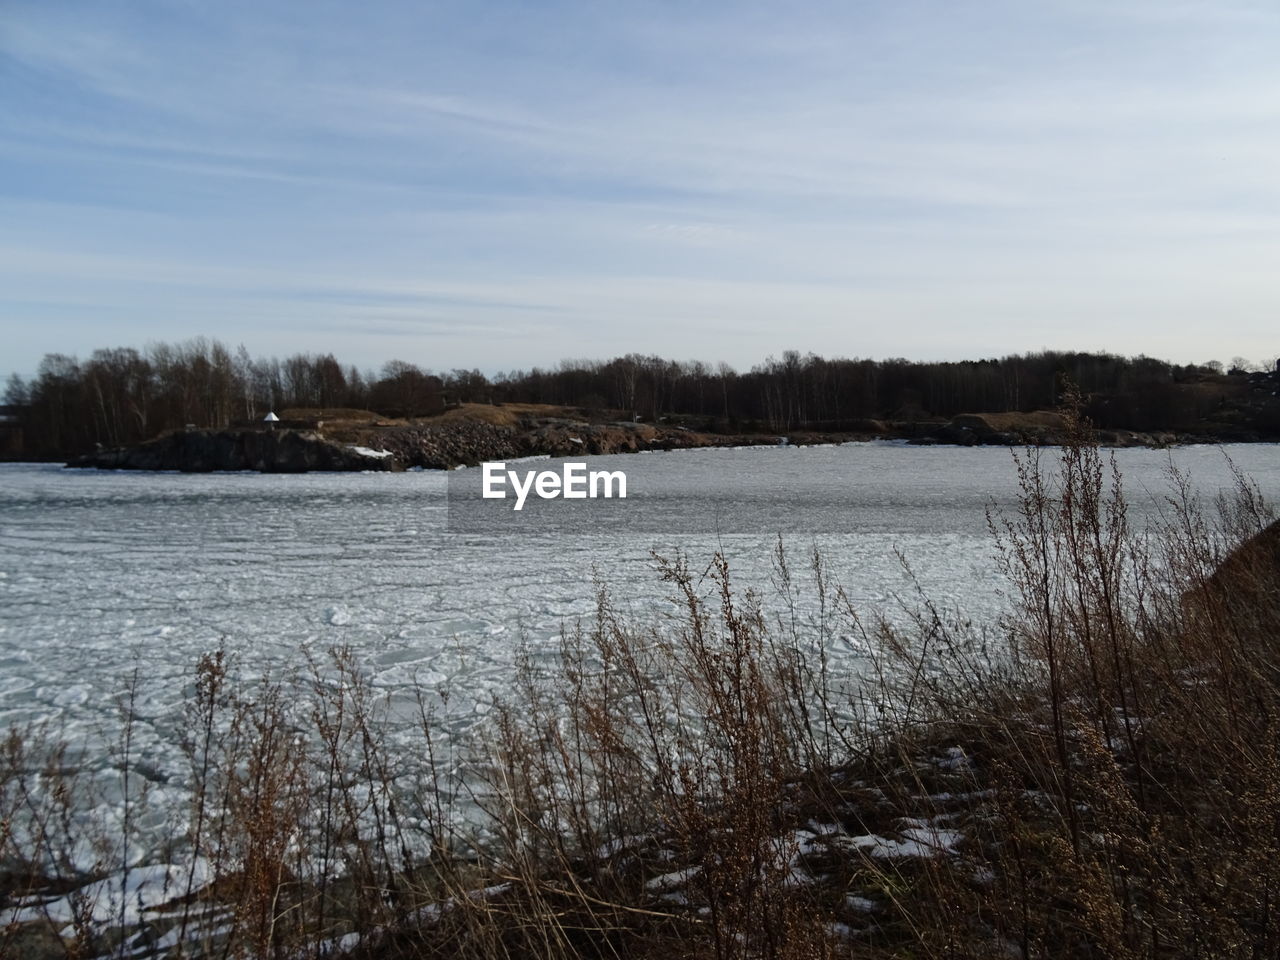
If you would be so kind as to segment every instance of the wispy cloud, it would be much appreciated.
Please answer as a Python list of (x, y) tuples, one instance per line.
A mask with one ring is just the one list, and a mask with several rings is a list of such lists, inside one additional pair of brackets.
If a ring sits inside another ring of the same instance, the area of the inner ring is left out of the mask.
[(357, 363), (377, 363), (394, 353), (443, 365), (506, 367), (592, 353), (644, 350), (742, 363), (787, 347), (845, 353), (944, 357), (1063, 345), (1168, 354), (1184, 360), (1274, 351), (1263, 321), (1280, 307), (1270, 268), (1279, 255), (1280, 11), (1269, 3), (1125, 2), (823, 4), (785, 13), (776, 4), (594, 5), (331, 4), (52, 4), (10, 0), (0, 30), (0, 317), (13, 368), (30, 369), (44, 350), (202, 333), (245, 339), (253, 350), (348, 348)]

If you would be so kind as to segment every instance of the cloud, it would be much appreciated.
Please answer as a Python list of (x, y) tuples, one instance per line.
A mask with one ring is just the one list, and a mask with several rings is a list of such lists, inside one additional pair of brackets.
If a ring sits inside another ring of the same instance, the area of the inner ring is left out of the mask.
[(767, 3), (613, 7), (571, 3), (493, 6), (483, 16), (471, 5), (306, 5), (101, 4), (73, 9), (13, 0), (0, 37), (0, 52), (21, 96), (0, 98), (0, 326), (26, 368), (55, 340), (80, 349), (156, 335), (223, 334), (325, 350), (342, 337), (374, 363), (376, 350), (449, 352), (446, 365), (549, 363), (563, 355), (632, 350), (744, 362), (791, 346), (827, 352), (932, 356), (1067, 346), (1167, 352), (1182, 360), (1270, 351), (1261, 321), (1280, 306), (1266, 267), (1276, 259), (1279, 67), (1272, 56), (1280, 14), (1266, 4), (1133, 2), (814, 4), (797, 13)]

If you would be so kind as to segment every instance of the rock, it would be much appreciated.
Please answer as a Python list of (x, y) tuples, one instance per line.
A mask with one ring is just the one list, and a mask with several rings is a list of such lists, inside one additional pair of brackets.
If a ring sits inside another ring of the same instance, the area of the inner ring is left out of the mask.
[(356, 451), (349, 446), (328, 440), (315, 433), (291, 430), (194, 430), (172, 432), (133, 447), (100, 451), (73, 459), (67, 467), (148, 470), (173, 470), (185, 472), (235, 471), (245, 470), (291, 473), (314, 471), (394, 470), (400, 465), (395, 457), (373, 456)]
[(963, 414), (955, 416), (938, 433), (950, 442), (968, 445), (982, 444), (989, 445), (1049, 444), (1060, 443), (1065, 439), (1065, 425), (1060, 414), (1045, 411), (1038, 411), (1031, 413), (973, 414)]
[(1276, 520), (1231, 552), (1208, 579), (1203, 588), (1192, 592), (1185, 600), (1193, 603), (1208, 604), (1225, 604), (1233, 613), (1246, 615), (1252, 618), (1267, 618), (1272, 626), (1280, 626), (1280, 520)]

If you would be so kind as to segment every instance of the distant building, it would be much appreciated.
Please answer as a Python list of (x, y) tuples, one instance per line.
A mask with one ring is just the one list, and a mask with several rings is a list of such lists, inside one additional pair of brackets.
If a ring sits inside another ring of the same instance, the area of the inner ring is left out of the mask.
[(255, 431), (298, 430), (317, 431), (323, 429), (324, 421), (315, 417), (297, 418), (282, 418), (272, 411), (260, 419), (245, 419), (232, 421), (227, 425), (229, 429), (240, 431)]

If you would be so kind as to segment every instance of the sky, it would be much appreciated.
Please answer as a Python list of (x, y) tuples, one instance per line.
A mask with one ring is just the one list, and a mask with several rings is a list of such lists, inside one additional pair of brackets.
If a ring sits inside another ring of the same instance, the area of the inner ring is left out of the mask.
[(33, 372), (43, 354), (209, 336), (263, 355), (327, 351), (367, 369), (397, 357), (435, 370), (463, 367), (493, 372), (636, 352), (746, 366), (788, 349), (844, 356), (961, 360), (1048, 348), (1140, 353), (1185, 362), (1276, 357), (1280, 336), (1280, 3), (1150, 0), (741, 2), (439, 2), (0, 0), (0, 374)]

